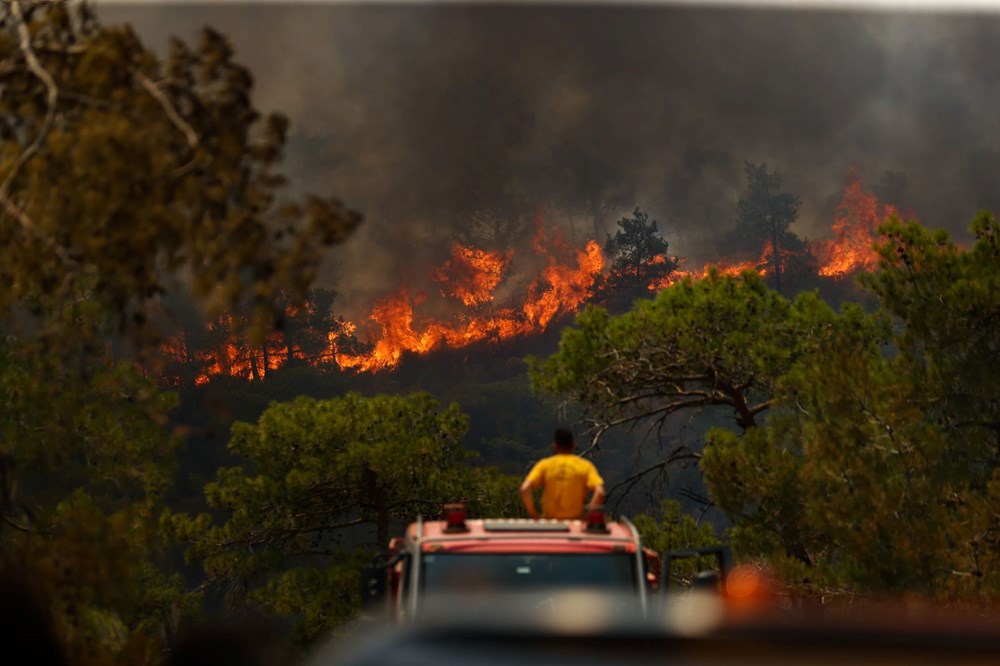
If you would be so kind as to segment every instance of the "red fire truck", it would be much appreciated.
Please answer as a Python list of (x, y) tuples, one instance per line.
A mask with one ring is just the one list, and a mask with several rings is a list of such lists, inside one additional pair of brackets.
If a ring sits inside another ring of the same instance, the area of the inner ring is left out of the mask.
[[(635, 612), (645, 613), (649, 596), (660, 588), (660, 555), (642, 545), (637, 529), (629, 520), (606, 521), (602, 512), (592, 512), (583, 520), (467, 519), (465, 505), (446, 505), (441, 520), (419, 520), (408, 526), (404, 537), (391, 539), (388, 560), (365, 571), (365, 598), (370, 602), (382, 600), (391, 618), (402, 622), (425, 613), (434, 598), (460, 596), (485, 598), (586, 589), (632, 599)], [(671, 553), (673, 560), (685, 554)]]

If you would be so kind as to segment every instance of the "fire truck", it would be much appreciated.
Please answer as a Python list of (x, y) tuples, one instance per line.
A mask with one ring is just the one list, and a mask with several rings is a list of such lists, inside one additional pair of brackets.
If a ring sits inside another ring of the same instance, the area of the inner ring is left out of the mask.
[[(590, 511), (584, 520), (469, 519), (464, 504), (445, 505), (441, 520), (418, 520), (408, 526), (404, 536), (391, 539), (387, 557), (364, 571), (364, 595), (368, 608), (379, 607), (395, 622), (405, 622), (422, 615), (432, 606), (434, 599), (475, 596), (480, 599), (547, 594), (567, 590), (587, 590), (630, 599), (633, 613), (645, 614), (651, 596), (659, 591), (661, 580), (661, 556), (643, 545), (638, 530), (627, 518), (609, 522), (601, 511)], [(718, 556), (720, 576), (729, 568), (728, 549), (704, 549), (700, 551), (668, 553), (663, 560), (668, 564), (684, 557)]]

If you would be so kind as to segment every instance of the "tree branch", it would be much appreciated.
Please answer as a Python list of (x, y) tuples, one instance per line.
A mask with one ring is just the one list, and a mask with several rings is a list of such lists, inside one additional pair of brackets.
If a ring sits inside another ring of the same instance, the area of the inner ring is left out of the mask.
[(140, 70), (133, 70), (132, 74), (136, 80), (160, 105), (170, 120), (184, 135), (188, 144), (193, 151), (199, 144), (199, 139), (195, 131), (179, 113), (160, 88)]
[(11, 184), (25, 164), (39, 151), (46, 138), (54, 122), (59, 90), (52, 76), (41, 64), (38, 59), (31, 42), (31, 35), (23, 13), (20, 0), (9, 0), (11, 13), (14, 19), (19, 37), (19, 47), (24, 56), (29, 69), (43, 84), (46, 89), (46, 114), (42, 124), (34, 140), (22, 153), (16, 161), (0, 187), (0, 201), (9, 202), (8, 196)]
[(649, 474), (656, 471), (665, 471), (670, 464), (683, 460), (700, 460), (701, 454), (691, 451), (685, 444), (676, 448), (668, 457), (637, 472), (618, 483), (609, 490), (608, 496), (610, 496), (623, 486), (627, 486), (618, 499), (615, 505), (616, 509), (620, 503), (628, 494), (636, 484)]
[(695, 492), (690, 487), (684, 487), (679, 490), (679, 494), (684, 497), (696, 502), (704, 507), (709, 508), (714, 506), (714, 501), (705, 496)]
[(17, 530), (29, 534), (36, 534), (35, 530), (24, 526), (17, 523), (8, 517), (4, 517), (3, 522)]
[(9, 14), (14, 19), (19, 37), (19, 46), (29, 70), (42, 82), (46, 89), (46, 115), (36, 137), (15, 161), (0, 187), (0, 205), (7, 214), (16, 220), (26, 235), (39, 241), (53, 252), (65, 266), (76, 264), (65, 249), (37, 228), (30, 216), (10, 198), (10, 190), (15, 179), (25, 165), (41, 148), (54, 122), (59, 90), (52, 76), (41, 65), (32, 46), (30, 32), (26, 22), (20, 0), (9, 0)]

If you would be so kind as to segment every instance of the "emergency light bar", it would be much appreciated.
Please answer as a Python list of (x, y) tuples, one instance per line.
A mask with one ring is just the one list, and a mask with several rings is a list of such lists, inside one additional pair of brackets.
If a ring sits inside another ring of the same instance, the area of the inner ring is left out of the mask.
[(483, 522), (483, 530), (493, 532), (570, 532), (570, 527), (565, 521), (549, 520), (515, 519), (500, 519), (496, 520), (487, 520)]
[(469, 528), (466, 524), (467, 508), (464, 503), (451, 503), (443, 505), (443, 511), (446, 524), (443, 531), (448, 533), (463, 532), (468, 532)]

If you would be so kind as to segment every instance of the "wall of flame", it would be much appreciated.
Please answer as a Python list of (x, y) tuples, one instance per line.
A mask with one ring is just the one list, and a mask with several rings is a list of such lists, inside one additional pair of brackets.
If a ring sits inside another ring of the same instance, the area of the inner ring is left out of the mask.
[[(597, 240), (589, 240), (581, 247), (571, 247), (557, 228), (549, 227), (537, 217), (531, 247), (543, 267), (520, 294), (500, 304), (496, 297), (517, 257), (513, 249), (504, 252), (452, 243), (448, 260), (427, 270), (429, 278), (439, 286), (439, 297), (452, 303), (450, 318), (423, 317), (416, 311), (429, 295), (412, 293), (407, 283), (374, 303), (366, 320), (361, 323), (345, 322), (339, 331), (330, 333), (326, 350), (307, 355), (275, 333), (257, 350), (250, 350), (229, 340), (208, 351), (190, 351), (180, 338), (168, 340), (162, 347), (163, 354), (179, 361), (199, 361), (205, 369), (194, 380), (201, 385), (218, 374), (257, 380), (293, 359), (358, 372), (390, 371), (408, 354), (426, 354), (445, 347), (458, 348), (485, 341), (502, 341), (544, 332), (553, 321), (578, 311), (593, 298), (594, 290), (608, 263)], [(856, 168), (849, 171), (842, 197), (831, 226), (832, 238), (814, 241), (808, 249), (817, 261), (819, 276), (836, 279), (877, 268), (878, 259), (873, 247), (879, 225), (887, 217), (898, 212), (891, 206), (882, 204), (864, 185)], [(736, 275), (748, 269), (766, 275), (773, 258), (771, 248), (765, 244), (758, 258), (744, 261), (720, 262), (694, 269), (682, 266), (664, 279), (649, 284), (652, 293), (685, 279), (700, 279), (712, 268), (724, 275)], [(358, 333), (370, 350), (358, 353), (338, 347), (342, 332)], [(232, 323), (225, 317), (211, 325), (223, 331)], [(665, 262), (667, 257), (653, 257), (651, 262)]]

